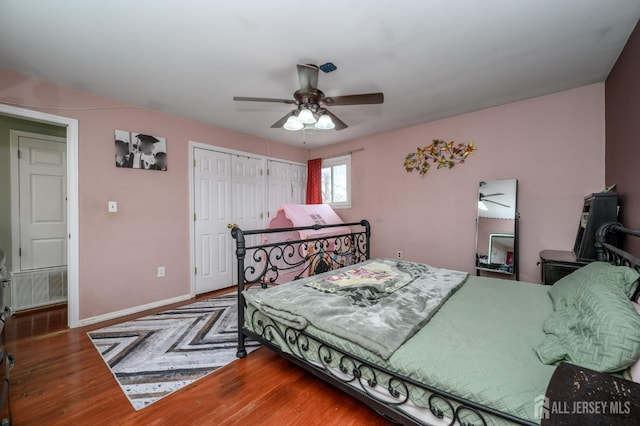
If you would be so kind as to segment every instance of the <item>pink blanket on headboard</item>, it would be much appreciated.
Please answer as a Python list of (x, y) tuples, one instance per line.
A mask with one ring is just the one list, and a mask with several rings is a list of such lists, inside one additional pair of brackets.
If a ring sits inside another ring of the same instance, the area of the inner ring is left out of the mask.
[[(329, 205), (325, 204), (302, 205), (298, 204), (283, 204), (268, 225), (269, 229), (318, 225), (337, 224), (343, 223), (343, 221)], [(284, 239), (282, 234), (278, 237), (278, 241), (284, 241), (298, 239), (318, 238), (333, 235), (345, 234), (350, 232), (350, 228), (345, 226), (318, 230), (311, 230), (299, 231), (299, 233), (293, 232)]]

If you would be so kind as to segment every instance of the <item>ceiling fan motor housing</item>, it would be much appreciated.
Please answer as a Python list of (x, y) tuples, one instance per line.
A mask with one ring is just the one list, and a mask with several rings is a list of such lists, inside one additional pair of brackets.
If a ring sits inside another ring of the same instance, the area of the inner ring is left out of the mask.
[(301, 89), (297, 90), (294, 94), (294, 98), (299, 107), (300, 108), (304, 107), (310, 110), (315, 113), (319, 110), (321, 101), (324, 97), (324, 93), (317, 89), (312, 88), (310, 89)]

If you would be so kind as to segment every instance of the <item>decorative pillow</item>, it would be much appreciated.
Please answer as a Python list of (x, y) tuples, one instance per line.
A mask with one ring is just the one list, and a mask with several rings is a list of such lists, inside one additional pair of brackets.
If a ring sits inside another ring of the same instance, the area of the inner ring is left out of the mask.
[(534, 348), (540, 360), (546, 364), (553, 364), (564, 361), (602, 372), (614, 372), (623, 370), (636, 362), (640, 357), (640, 317), (630, 302), (624, 286), (604, 285), (583, 285), (582, 291), (566, 303), (559, 306), (545, 321), (543, 328), (546, 335), (542, 343)]
[(604, 262), (592, 262), (554, 283), (549, 290), (555, 309), (575, 301), (584, 289), (593, 287), (595, 285), (602, 285), (622, 288), (628, 299), (633, 295), (640, 274), (631, 268), (624, 266), (617, 266)]

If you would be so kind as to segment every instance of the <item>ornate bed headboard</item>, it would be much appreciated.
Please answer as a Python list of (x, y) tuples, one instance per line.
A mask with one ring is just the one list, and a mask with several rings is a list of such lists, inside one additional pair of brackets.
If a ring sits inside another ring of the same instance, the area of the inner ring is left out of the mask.
[[(329, 225), (316, 225), (300, 227), (251, 230), (245, 231), (237, 227), (232, 229), (232, 236), (236, 241), (236, 252), (238, 279), (238, 285), (261, 283), (263, 286), (274, 283), (291, 281), (306, 276), (324, 272), (367, 260), (370, 256), (370, 225), (367, 220), (358, 222)], [(345, 234), (344, 227), (351, 227)], [(299, 236), (304, 234), (309, 236), (305, 238)], [(296, 235), (296, 238), (291, 239), (291, 235)]]
[(265, 229), (244, 231), (236, 226), (231, 231), (231, 235), (236, 241), (237, 280), (238, 300), (238, 344), (237, 357), (241, 358), (246, 356), (244, 328), (245, 308), (243, 293), (247, 285), (260, 284), (264, 287), (277, 282), (281, 283), (322, 272), (365, 261), (370, 258), (370, 224), (366, 219), (359, 222), (284, 228)]
[[(620, 223), (613, 222), (609, 222), (604, 224), (597, 230), (595, 247), (598, 260), (608, 262), (617, 265), (621, 265), (628, 266), (640, 272), (640, 258), (628, 252), (623, 250), (612, 243), (608, 242), (608, 237), (614, 236), (619, 244), (626, 237), (640, 237), (640, 231), (627, 228)], [(640, 293), (640, 284), (632, 298), (632, 300), (637, 300)]]

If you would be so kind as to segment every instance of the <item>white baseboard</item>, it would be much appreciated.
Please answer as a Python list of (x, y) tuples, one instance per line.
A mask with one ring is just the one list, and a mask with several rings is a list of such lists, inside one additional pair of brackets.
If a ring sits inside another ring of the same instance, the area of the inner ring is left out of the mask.
[(193, 297), (189, 294), (183, 295), (168, 299), (158, 301), (143, 305), (133, 307), (122, 310), (80, 320), (78, 326), (79, 327), (85, 326), (121, 317), (164, 306), (188, 300)]

